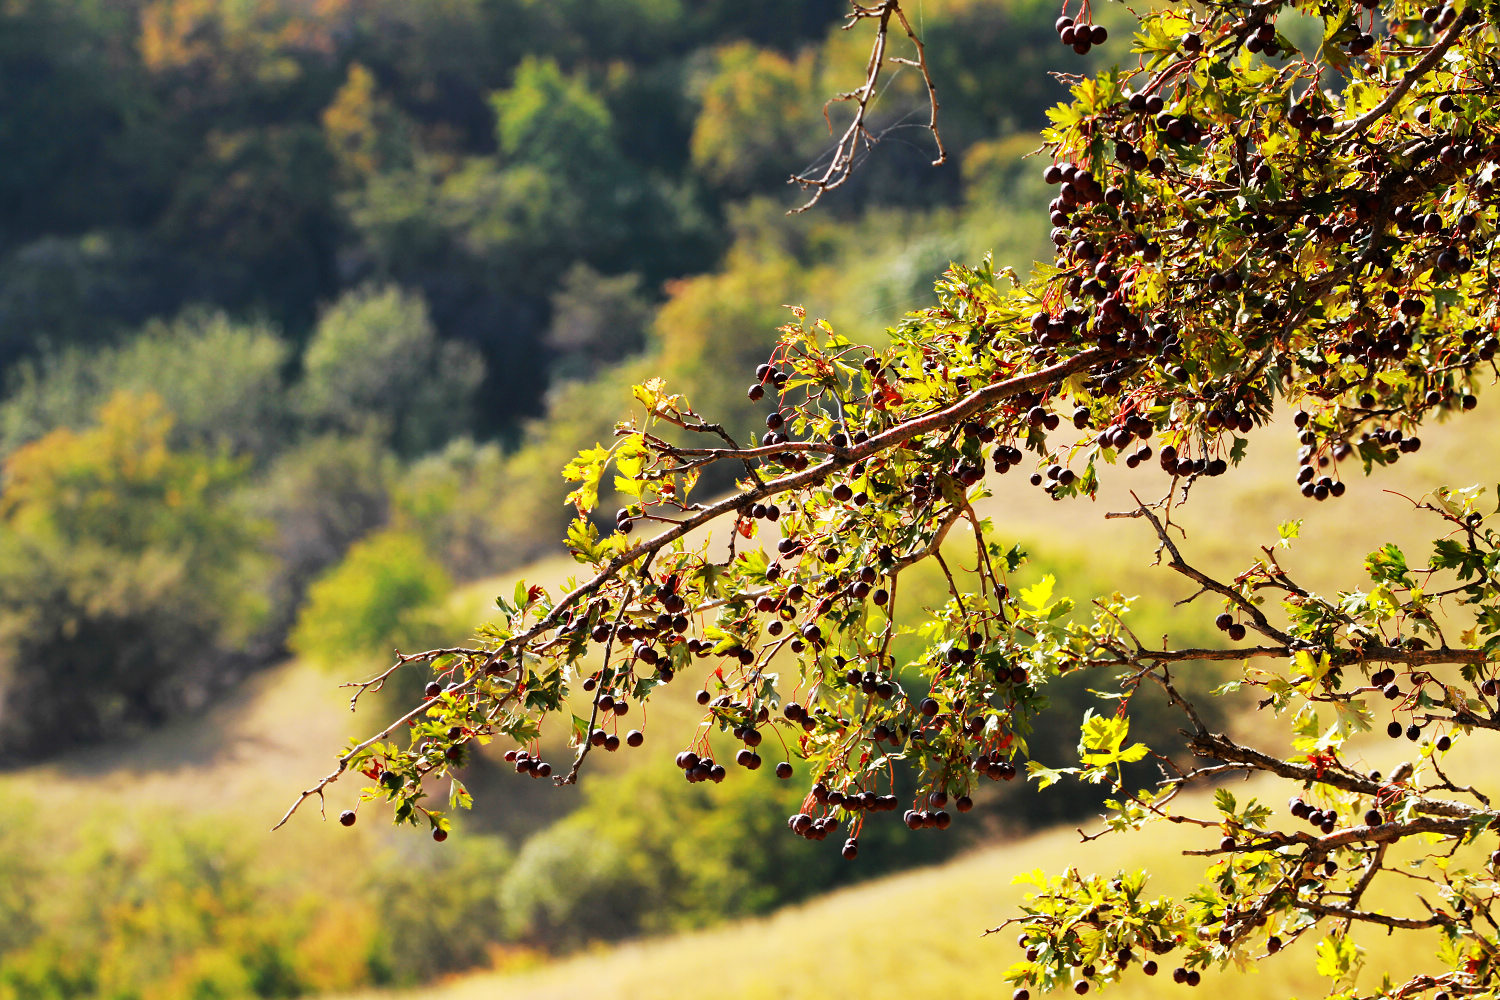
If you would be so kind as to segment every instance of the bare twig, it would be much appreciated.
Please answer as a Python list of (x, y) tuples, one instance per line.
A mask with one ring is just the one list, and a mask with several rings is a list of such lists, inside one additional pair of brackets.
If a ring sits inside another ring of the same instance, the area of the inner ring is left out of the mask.
[[(851, 3), (852, 11), (847, 16), (846, 30), (863, 20), (874, 19), (878, 26), (867, 64), (865, 80), (857, 89), (836, 95), (825, 104), (824, 113), (828, 120), (828, 105), (849, 101), (855, 105), (854, 117), (836, 143), (829, 162), (821, 174), (794, 174), (788, 181), (814, 193), (805, 203), (791, 211), (795, 213), (804, 212), (817, 203), (826, 192), (842, 186), (852, 174), (856, 154), (861, 145), (873, 145), (877, 140), (867, 127), (868, 112), (884, 67), (889, 62), (915, 66), (920, 71), (928, 94), (930, 115), (927, 127), (937, 145), (936, 166), (946, 162), (946, 151), (937, 127), (938, 102), (936, 88), (928, 67), (923, 44), (902, 11), (899, 0), (883, 0), (874, 4)], [(916, 48), (916, 60), (888, 57), (886, 53), (890, 20), (894, 16)]]
[[(597, 695), (592, 699), (590, 716), (587, 729), (580, 741), (580, 746), (568, 773), (553, 780), (559, 786), (576, 783), (578, 773), (592, 746), (591, 736), (597, 722), (600, 700)], [(620, 600), (615, 619), (605, 643), (601, 669), (608, 669), (612, 647), (629, 606), (630, 592)]]
[(1307, 900), (1298, 899), (1292, 904), (1297, 908), (1320, 915), (1337, 917), (1350, 921), (1371, 923), (1394, 929), (1422, 929), (1447, 925), (1454, 922), (1452, 918), (1437, 912), (1426, 918), (1414, 918), (1396, 917), (1378, 913), (1353, 909), (1348, 907)]

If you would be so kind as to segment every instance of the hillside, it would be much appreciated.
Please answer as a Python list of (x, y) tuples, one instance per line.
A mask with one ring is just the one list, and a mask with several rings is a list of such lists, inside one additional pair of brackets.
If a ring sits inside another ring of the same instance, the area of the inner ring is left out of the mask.
[[(1085, 872), (1145, 868), (1152, 876), (1147, 893), (1179, 892), (1191, 886), (1201, 861), (1180, 855), (1184, 847), (1202, 847), (1203, 835), (1177, 826), (1156, 825), (1134, 835), (1081, 844), (1077, 830), (1060, 828), (977, 851), (954, 861), (873, 881), (758, 919), (595, 951), (531, 970), (464, 977), (445, 984), (404, 993), (364, 992), (340, 996), (337, 1000), (557, 1000), (601, 995), (617, 1000), (823, 1000), (830, 997), (901, 998), (905, 1000), (993, 1000), (1011, 995), (1001, 976), (1020, 957), (1012, 930), (985, 937), (982, 931), (1018, 914), (1025, 890), (1014, 877), (1036, 869), (1053, 876), (1073, 865)], [(1221, 1000), (1321, 995), (1328, 985), (1313, 974), (1313, 939), (1246, 968), (1205, 975), (1203, 987)], [(1168, 975), (1148, 978), (1136, 971), (1105, 994), (1119, 1000), (1180, 994)], [(1368, 985), (1386, 968), (1398, 972), (1426, 956), (1415, 948), (1397, 955), (1379, 951), (1379, 936), (1368, 932), (1361, 942), (1373, 949), (1361, 981)], [(1371, 897), (1376, 909), (1402, 914), (1415, 908), (1406, 885), (1377, 885)], [(1475, 772), (1483, 764), (1474, 744), (1459, 743), (1449, 757), (1454, 770)], [(1237, 797), (1285, 791), (1256, 782), (1233, 786)], [(1389, 757), (1386, 743), (1371, 747), (1377, 760)]]
[[(416, 933), (363, 901), (373, 884), (421, 909), (403, 880), (446, 871), (461, 885), (470, 862), (486, 831), (502, 834), (513, 848), (611, 782), (610, 773), (668, 761), (670, 745), (699, 718), (685, 685), (680, 697), (653, 704), (649, 748), (635, 754), (601, 755), (581, 789), (557, 789), (479, 761), (464, 774), (478, 804), (451, 843), (440, 846), (371, 818), (350, 831), (319, 821), (311, 808), (274, 836), (267, 830), (298, 790), (326, 771), (346, 737), (379, 728), (391, 707), (374, 705), (351, 717), (340, 681), (380, 670), (373, 659), (325, 670), (294, 660), (256, 676), (209, 712), (149, 734), (0, 775), (0, 795), (21, 806), (31, 854), (60, 871), (105, 860), (98, 850), (134, 852), (212, 831), (212, 842), (258, 886), (254, 904), (293, 915), (280, 932), (309, 965), (300, 982), (332, 992), (372, 980), (333, 957), (366, 947), (391, 948), (390, 935)], [(979, 940), (978, 931), (1012, 913), (1020, 895), (1009, 879), (1019, 871), (1112, 863), (1145, 866), (1168, 887), (1189, 877), (1178, 830), (1156, 830), (1112, 862), (1108, 847), (1080, 846), (1069, 828), (974, 852), (953, 862), (872, 882), (761, 918), (683, 936), (648, 939), (510, 976), (483, 976), (407, 996), (457, 1000), (482, 996), (555, 997), (587, 995), (591, 984), (608, 983), (611, 995), (672, 998), (716, 981), (735, 984), (725, 997), (867, 995), (970, 997), (1002, 995), (995, 979), (1016, 957), (1008, 938)], [(1249, 560), (1280, 519), (1307, 517), (1309, 541), (1293, 549), (1287, 564), (1317, 587), (1355, 584), (1362, 554), (1393, 532), (1415, 541), (1407, 502), (1437, 483), (1484, 482), (1490, 458), (1483, 412), (1431, 431), (1423, 451), (1368, 479), (1356, 479), (1342, 502), (1319, 505), (1286, 494), (1292, 436), (1275, 427), (1262, 434), (1239, 478), (1207, 483), (1181, 512), (1191, 556), (1207, 567), (1231, 572)], [(985, 505), (1000, 533), (1029, 543), (1038, 561), (1027, 573), (1056, 572), (1080, 596), (1101, 585), (1143, 592), (1143, 619), (1200, 628), (1213, 611), (1207, 606), (1172, 612), (1170, 602), (1187, 595), (1172, 573), (1148, 568), (1154, 543), (1138, 522), (1105, 520), (1104, 513), (1129, 507), (1131, 490), (1159, 496), (1160, 475), (1118, 470), (1097, 502), (1059, 505), (1016, 482)], [(1322, 988), (1305, 977), (1295, 953), (1266, 965), (1241, 995), (1308, 995)], [(465, 586), (451, 601), (457, 621), (479, 621), (514, 577)], [(557, 589), (576, 567), (557, 556), (516, 575)], [(483, 961), (493, 925), (479, 923), (468, 961)], [(346, 781), (330, 795), (330, 814), (353, 803), (357, 787)], [(534, 952), (490, 950), (491, 962), (536, 961)], [(437, 975), (463, 966), (439, 957), (426, 966)], [(1131, 980), (1116, 995), (1144, 995), (1145, 981)], [(164, 940), (161, 954), (203, 955)], [(1029, 809), (1032, 796), (1022, 793), (1000, 807)], [(818, 852), (815, 863), (842, 866), (832, 852)], [(961, 554), (970, 543), (957, 531), (949, 543)], [(1231, 535), (1216, 526), (1233, 521), (1248, 527)], [(1270, 721), (1251, 717), (1235, 725), (1263, 727)], [(0, 839), (22, 828), (0, 822)], [(475, 886), (480, 898), (495, 891), (489, 882)], [(567, 752), (555, 741), (548, 754)]]

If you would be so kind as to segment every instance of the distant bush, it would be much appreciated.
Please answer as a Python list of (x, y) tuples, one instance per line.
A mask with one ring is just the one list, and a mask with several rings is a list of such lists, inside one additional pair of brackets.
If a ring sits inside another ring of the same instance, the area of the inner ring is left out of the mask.
[(352, 546), (343, 561), (313, 584), (291, 637), (291, 645), (297, 653), (328, 665), (342, 665), (352, 657), (389, 652), (392, 646), (405, 649), (431, 641), (442, 634), (442, 604), (452, 589), (452, 581), (442, 567), (428, 554), (421, 539), (404, 532), (389, 530), (376, 533)]
[(117, 392), (156, 393), (174, 417), (171, 442), (184, 447), (222, 448), (263, 458), (283, 443), (292, 428), (282, 376), (290, 350), (273, 327), (265, 323), (238, 323), (219, 313), (191, 309), (170, 322), (150, 322), (138, 335), (118, 346), (89, 351), (75, 348), (17, 366), (0, 409), (0, 456), (59, 427), (79, 428), (92, 421), (101, 405)]
[(394, 489), (394, 522), (422, 538), (427, 551), (457, 579), (472, 579), (513, 566), (518, 535), (529, 534), (499, 517), (506, 495), (516, 489), (507, 472), (506, 458), (497, 444), (478, 444), (466, 437), (453, 439), (444, 449), (412, 463)]
[(368, 437), (348, 437), (330, 434), (311, 438), (282, 453), (248, 494), (246, 502), (268, 519), (274, 528), (271, 547), (278, 565), (271, 587), (273, 616), (268, 632), (282, 638), (286, 634), (312, 580), (339, 561), (352, 543), (388, 522), (391, 511), (391, 491), (398, 463), (381, 441)]
[(961, 165), (966, 201), (978, 211), (992, 211), (998, 207), (1008, 209), (1015, 205), (1042, 205), (1047, 199), (1045, 185), (1026, 157), (1041, 147), (1041, 135), (1036, 133), (1015, 133), (1004, 138), (976, 142), (966, 152)]
[(344, 844), (370, 876), (339, 883), (339, 893), (329, 894), (335, 877), (308, 872), (309, 860), (255, 849), (235, 823), (207, 817), (166, 821), (149, 813), (96, 812), (82, 820), (71, 819), (64, 838), (37, 837), (37, 801), (10, 793), (0, 821), (0, 1000), (245, 1000), (312, 996), (376, 985), (416, 984), (489, 964), (506, 944), (496, 889), (510, 866), (511, 853), (499, 838), (468, 833), (447, 846), (388, 854), (367, 836)]
[(543, 555), (558, 553), (565, 532), (569, 509), (563, 501), (569, 487), (557, 472), (576, 452), (580, 442), (609, 442), (616, 422), (629, 411), (620, 403), (639, 368), (633, 361), (606, 368), (591, 380), (562, 383), (548, 393), (546, 418), (527, 422), (520, 447), (506, 455), (498, 480), (498, 489), (467, 497), (465, 504), (488, 505), (488, 517), (501, 533), (491, 536), (496, 544), (497, 567), (515, 567)]
[(61, 428), (13, 453), (6, 462), (0, 504), (0, 752), (32, 755), (114, 734), (135, 725), (156, 723), (202, 699), (237, 673), (233, 648), (242, 642), (260, 616), (262, 567), (254, 556), (261, 526), (232, 500), (244, 477), (244, 463), (170, 446), (173, 420), (158, 397), (119, 395), (100, 409), (97, 426), (79, 432)]
[(642, 351), (653, 310), (642, 291), (640, 275), (635, 273), (607, 276), (582, 263), (576, 263), (564, 274), (559, 290), (552, 295), (552, 319), (544, 340), (545, 345), (559, 356), (553, 370), (555, 376), (575, 378), (588, 376), (607, 364), (617, 362)]
[(484, 364), (473, 350), (457, 343), (439, 341), (422, 298), (393, 287), (368, 287), (346, 294), (322, 316), (303, 357), (304, 373), (296, 394), (303, 412), (314, 427), (349, 432), (373, 431), (385, 437), (397, 451), (416, 455), (438, 446), (469, 425), (471, 398), (484, 376)]
[(690, 928), (739, 916), (761, 913), (843, 883), (940, 856), (957, 845), (913, 835), (902, 827), (872, 824), (861, 840), (861, 861), (857, 870), (837, 858), (836, 843), (819, 852), (786, 835), (784, 818), (798, 810), (808, 782), (805, 774), (783, 783), (766, 770), (738, 774), (722, 784), (688, 785), (676, 770), (642, 767), (607, 783), (585, 784), (585, 802), (574, 812), (524, 843), (500, 888), (501, 905), (509, 932), (524, 941), (553, 949), (576, 947), (591, 941)]
[[(0, 1000), (82, 1000), (86, 998), (223, 1000), (294, 997), (327, 989), (347, 989), (372, 981), (368, 958), (374, 920), (349, 919), (342, 906), (320, 899), (285, 872), (271, 871), (220, 825), (201, 820), (187, 823), (124, 822), (88, 827), (75, 846), (39, 848), (16, 835), (16, 825), (0, 824), (0, 843), (10, 847), (0, 859), (0, 884), (8, 884), (42, 859), (46, 867), (35, 877), (30, 926), (23, 937), (0, 938)], [(327, 934), (327, 926), (338, 926), (339, 938)]]
[(407, 985), (431, 981), (445, 975), (490, 964), (497, 948), (507, 943), (497, 889), (511, 867), (512, 854), (500, 838), (468, 833), (438, 852), (422, 848), (372, 867), (372, 902), (379, 915), (379, 927), (371, 943), (370, 968), (376, 982)]
[[(78, 236), (50, 235), (11, 249), (0, 260), (0, 372), (18, 360), (72, 347), (97, 348), (114, 342), (122, 333), (157, 315), (174, 313), (183, 303), (184, 288), (199, 284), (189, 263), (133, 234), (93, 232)], [(10, 113), (7, 124), (19, 116)], [(0, 189), (0, 203), (6, 194)]]

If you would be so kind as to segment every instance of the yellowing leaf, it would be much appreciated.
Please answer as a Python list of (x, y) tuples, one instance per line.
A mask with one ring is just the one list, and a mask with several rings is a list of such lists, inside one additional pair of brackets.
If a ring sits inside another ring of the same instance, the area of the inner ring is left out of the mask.
[(1021, 591), (1019, 596), (1026, 604), (1039, 611), (1045, 609), (1052, 596), (1055, 585), (1055, 577), (1049, 573), (1041, 579), (1038, 583)]

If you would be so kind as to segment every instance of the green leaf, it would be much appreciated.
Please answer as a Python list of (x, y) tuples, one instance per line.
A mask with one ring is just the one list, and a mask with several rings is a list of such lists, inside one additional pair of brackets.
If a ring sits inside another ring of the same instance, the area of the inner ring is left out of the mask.
[(1317, 975), (1337, 981), (1346, 978), (1359, 962), (1359, 950), (1353, 941), (1346, 936), (1334, 932), (1319, 943), (1316, 950), (1317, 958), (1316, 969)]
[(1045, 609), (1052, 596), (1056, 581), (1053, 575), (1047, 574), (1037, 583), (1030, 587), (1022, 589), (1019, 595), (1022, 601), (1036, 610), (1041, 611)]
[(609, 449), (597, 446), (582, 451), (568, 463), (563, 472), (564, 479), (571, 482), (579, 482), (580, 486), (569, 493), (565, 502), (573, 503), (580, 513), (586, 513), (594, 508), (598, 502), (599, 485), (610, 455)]
[(1044, 789), (1060, 782), (1064, 776), (1077, 773), (1077, 768), (1065, 768), (1057, 769), (1049, 768), (1039, 762), (1033, 760), (1026, 763), (1028, 776), (1037, 781), (1038, 790)]
[(1404, 586), (1413, 586), (1415, 582), (1410, 576), (1406, 558), (1402, 550), (1392, 543), (1388, 543), (1370, 554), (1365, 559), (1365, 569), (1372, 579), (1378, 582), (1398, 584)]

